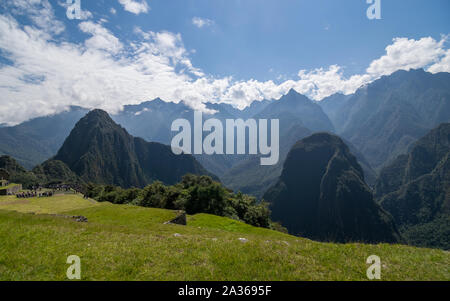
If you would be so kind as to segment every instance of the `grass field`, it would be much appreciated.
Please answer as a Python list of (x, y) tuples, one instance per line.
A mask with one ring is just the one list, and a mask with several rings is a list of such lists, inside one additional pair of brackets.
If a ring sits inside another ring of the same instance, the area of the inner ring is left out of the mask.
[[(257, 228), (230, 219), (204, 214), (188, 216), (188, 226), (168, 225), (164, 223), (177, 215), (174, 211), (137, 207), (129, 205), (116, 205), (86, 200), (77, 195), (60, 195), (49, 198), (35, 198), (28, 201), (11, 197), (0, 197), (0, 280), (66, 280), (67, 260), (68, 255), (77, 255), (81, 258), (82, 280), (366, 280), (366, 258), (373, 254), (378, 255), (382, 262), (382, 280), (450, 280), (450, 253), (440, 250), (432, 250), (399, 245), (381, 244), (377, 245), (320, 243), (265, 229)], [(51, 214), (87, 216), (89, 223), (81, 223)], [(248, 242), (241, 242), (238, 238), (246, 238)]]
[(10, 185), (0, 187), (0, 190), (5, 190), (13, 187), (19, 185), (17, 184), (11, 183), (13, 184), (8, 184)]

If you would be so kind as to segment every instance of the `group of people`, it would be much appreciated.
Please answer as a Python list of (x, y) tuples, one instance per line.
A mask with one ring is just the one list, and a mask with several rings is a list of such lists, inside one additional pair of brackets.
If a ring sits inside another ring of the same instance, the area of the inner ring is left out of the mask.
[(46, 191), (42, 186), (33, 186), (29, 191), (25, 191), (21, 192), (15, 194), (17, 198), (23, 198), (46, 197), (51, 197), (58, 193), (66, 194), (69, 193), (81, 194), (82, 190), (81, 186), (68, 184), (52, 184), (50, 185), (45, 186)]
[(49, 185), (46, 187), (55, 191), (64, 192), (62, 193), (68, 192), (81, 193), (81, 189), (82, 190), (80, 186), (69, 184), (52, 184), (54, 185)]
[(51, 197), (55, 194), (54, 193), (53, 191), (37, 192), (35, 189), (34, 191), (24, 192), (23, 192), (16, 194), (16, 197), (19, 198), (25, 198), (42, 197)]

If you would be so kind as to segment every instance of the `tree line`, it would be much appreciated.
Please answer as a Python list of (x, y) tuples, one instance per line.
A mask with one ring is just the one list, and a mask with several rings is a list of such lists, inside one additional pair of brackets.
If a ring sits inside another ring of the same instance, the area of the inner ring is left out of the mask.
[(270, 220), (270, 213), (268, 203), (262, 201), (260, 202), (254, 197), (240, 193), (235, 193), (225, 187), (220, 183), (215, 181), (210, 176), (201, 176), (189, 174), (184, 176), (180, 182), (174, 185), (168, 186), (159, 181), (156, 181), (142, 189), (138, 188), (123, 189), (123, 188), (111, 185), (100, 185), (92, 183), (86, 184), (85, 196), (101, 202), (109, 202), (115, 204), (130, 204), (140, 206), (176, 210), (182, 210), (190, 215), (200, 213), (204, 213), (227, 217), (247, 223), (254, 226), (268, 228), (285, 232), (285, 230), (281, 225)]

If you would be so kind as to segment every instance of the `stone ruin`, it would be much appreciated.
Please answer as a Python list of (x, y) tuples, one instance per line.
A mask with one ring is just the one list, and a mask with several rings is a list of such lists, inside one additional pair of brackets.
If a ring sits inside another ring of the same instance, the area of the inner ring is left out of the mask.
[(177, 217), (170, 221), (163, 223), (166, 224), (172, 224), (183, 225), (187, 225), (187, 223), (186, 212), (182, 211), (180, 211)]

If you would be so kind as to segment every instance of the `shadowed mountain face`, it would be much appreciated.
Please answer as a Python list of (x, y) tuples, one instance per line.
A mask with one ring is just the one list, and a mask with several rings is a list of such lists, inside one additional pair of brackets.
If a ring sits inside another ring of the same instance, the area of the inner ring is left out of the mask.
[(434, 129), (414, 144), (413, 148), (408, 154), (399, 156), (393, 163), (382, 170), (376, 185), (376, 195), (380, 200), (381, 205), (392, 214), (402, 233), (409, 243), (420, 246), (435, 247), (450, 249), (450, 123), (445, 123)]
[[(268, 166), (260, 166), (260, 156), (252, 156), (237, 163), (228, 170), (221, 178), (223, 182), (231, 189), (256, 196), (257, 198), (261, 198), (267, 189), (275, 184), (282, 173), (284, 162), (289, 151), (296, 142), (312, 134), (312, 132), (308, 129), (297, 124), (293, 126), (287, 131), (285, 135), (280, 138), (280, 157), (279, 161), (276, 165)], [(365, 181), (371, 186), (375, 183), (376, 175), (362, 154), (351, 144), (347, 143), (352, 153), (357, 159), (363, 170)]]
[(431, 74), (421, 70), (413, 70), (409, 71), (398, 71), (389, 76), (385, 76), (378, 80), (359, 89), (355, 94), (347, 96), (337, 94), (325, 99), (319, 103), (332, 121), (338, 133), (357, 147), (377, 171), (385, 164), (391, 161), (401, 154), (407, 151), (409, 146), (433, 128), (441, 123), (450, 121), (450, 73)]
[[(142, 103), (138, 105), (131, 105), (125, 106), (123, 111), (111, 117), (124, 127), (133, 135), (149, 141), (159, 142), (165, 144), (170, 144), (172, 139), (177, 133), (171, 131), (171, 125), (173, 121), (180, 118), (188, 120), (193, 124), (194, 110), (182, 102), (177, 104), (165, 102), (159, 99)], [(271, 101), (263, 100), (265, 101), (255, 101), (250, 106), (243, 110), (239, 110), (228, 104), (219, 104), (205, 103), (207, 109), (215, 111), (215, 113), (207, 114), (203, 114), (203, 119), (215, 118), (221, 120), (224, 125), (226, 119), (247, 119), (263, 110)], [(195, 158), (209, 171), (218, 175), (222, 175), (237, 162), (243, 159), (243, 156), (221, 155), (195, 155)]]
[(270, 187), (276, 183), (282, 171), (284, 162), (291, 147), (299, 140), (311, 134), (310, 130), (299, 125), (295, 125), (288, 131), (287, 135), (280, 138), (280, 156), (279, 161), (276, 165), (268, 166), (260, 166), (260, 156), (252, 156), (236, 164), (222, 176), (222, 180), (227, 186), (235, 191), (240, 191), (246, 194), (250, 194), (255, 196), (261, 198), (268, 187)]
[(281, 222), (291, 233), (321, 241), (349, 242), (353, 241), (374, 242), (397, 242), (399, 237), (390, 215), (374, 202), (372, 194), (369, 188), (364, 182), (362, 169), (343, 141), (339, 137), (325, 133), (319, 133), (306, 138), (296, 143), (288, 154), (281, 176), (278, 182), (266, 192), (263, 198), (271, 203), (272, 219)]
[[(186, 119), (193, 123), (194, 110), (183, 102), (177, 103), (165, 102), (158, 98), (157, 99), (136, 105), (129, 105), (125, 106), (123, 111), (115, 115), (111, 116), (113, 120), (123, 126), (133, 135), (149, 141), (159, 142), (165, 144), (170, 144), (172, 138), (176, 133), (171, 132), (171, 125), (174, 120), (181, 118)], [(206, 103), (206, 108), (215, 111), (215, 113), (209, 114), (204, 114), (204, 119), (215, 118), (225, 122), (225, 119), (235, 119), (240, 118), (247, 119), (258, 113), (272, 102), (265, 100), (263, 101), (255, 101), (250, 106), (243, 110), (239, 110), (228, 104), (218, 104)]]
[(76, 174), (72, 172), (66, 164), (60, 161), (52, 160), (48, 160), (41, 164), (36, 166), (32, 171), (28, 171), (23, 167), (14, 159), (8, 156), (0, 156), (0, 170), (6, 170), (9, 175), (9, 180), (14, 183), (22, 184), (25, 189), (30, 189), (34, 186), (46, 186), (50, 184), (74, 184), (81, 185), (83, 182)]
[(29, 188), (37, 184), (38, 184), (38, 179), (35, 174), (27, 170), (23, 167), (13, 158), (9, 156), (0, 156), (0, 170), (6, 171), (10, 182), (15, 183), (22, 184), (24, 188)]
[(280, 158), (278, 164), (271, 166), (260, 166), (260, 156), (249, 156), (238, 162), (225, 172), (221, 178), (224, 184), (236, 191), (241, 191), (261, 198), (267, 188), (275, 184), (281, 173), (286, 156), (293, 145), (299, 140), (317, 131), (334, 131), (333, 125), (321, 108), (313, 101), (291, 89), (288, 94), (273, 102), (266, 106), (260, 113), (256, 114), (253, 118), (258, 119), (279, 119), (280, 125)]
[(188, 173), (197, 174), (209, 174), (191, 155), (174, 155), (169, 146), (156, 143), (147, 142), (140, 138), (136, 138), (128, 134), (126, 130), (115, 123), (106, 112), (99, 110), (93, 110), (78, 122), (66, 140), (54, 159), (64, 162), (78, 175), (85, 181), (104, 184), (112, 184), (124, 187), (142, 187), (155, 180), (159, 180), (167, 184), (173, 184), (181, 180), (182, 176)]
[(0, 168), (4, 169), (10, 173), (10, 175), (18, 173), (25, 173), (26, 171), (26, 169), (21, 166), (14, 158), (4, 155), (6, 156), (0, 156)]
[[(297, 141), (315, 131), (333, 131), (332, 123), (324, 113), (319, 105), (292, 89), (288, 94), (275, 101), (256, 101), (244, 110), (239, 110), (228, 104), (217, 104), (207, 103), (206, 107), (217, 112), (213, 114), (204, 114), (204, 120), (211, 118), (219, 119), (225, 124), (225, 119), (280, 119), (280, 146), (281, 160), (277, 166), (267, 167), (260, 166), (259, 156), (239, 155), (195, 155), (196, 159), (209, 171), (220, 176), (221, 180), (230, 188), (259, 196), (263, 194), (267, 187), (273, 184), (281, 173), (282, 166), (284, 158), (292, 145)], [(166, 103), (159, 99), (137, 105), (125, 106), (124, 111), (116, 115), (112, 116), (114, 120), (126, 128), (132, 134), (148, 140), (164, 143), (170, 143), (171, 139), (176, 133), (170, 131), (171, 124), (175, 119), (182, 118), (189, 120), (192, 125), (194, 111), (183, 103)]]
[(71, 107), (68, 111), (58, 114), (50, 116), (36, 118), (13, 127), (0, 127), (0, 155), (6, 155), (14, 157), (20, 164), (29, 169), (55, 155), (58, 150), (78, 120), (84, 116), (88, 110), (77, 107)]
[(56, 160), (48, 160), (32, 169), (32, 173), (36, 175), (40, 184), (46, 186), (52, 184), (58, 184), (62, 183), (67, 184), (75, 184), (80, 185), (84, 183), (64, 162)]

